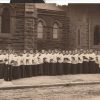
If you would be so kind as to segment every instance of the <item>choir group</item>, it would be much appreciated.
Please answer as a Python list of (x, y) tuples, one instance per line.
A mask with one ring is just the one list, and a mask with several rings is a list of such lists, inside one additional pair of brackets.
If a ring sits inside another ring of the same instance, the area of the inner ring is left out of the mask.
[(92, 50), (81, 50), (83, 49), (77, 50), (60, 50), (54, 49), (56, 50), (40, 50), (42, 51), (34, 50), (36, 51), (30, 50), (17, 51), (11, 50), (0, 50), (0, 76), (1, 80), (3, 77), (5, 81), (10, 81), (14, 79), (16, 79), (30, 77), (42, 75), (59, 75), (76, 74), (91, 74), (100, 73), (100, 55), (99, 51), (94, 50), (90, 49)]

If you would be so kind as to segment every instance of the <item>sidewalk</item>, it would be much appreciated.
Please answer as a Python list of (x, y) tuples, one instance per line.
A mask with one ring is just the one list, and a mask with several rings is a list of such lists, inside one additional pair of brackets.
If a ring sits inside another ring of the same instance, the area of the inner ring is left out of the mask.
[(54, 76), (41, 76), (26, 78), (15, 80), (14, 80), (10, 82), (5, 82), (4, 80), (0, 80), (0, 89), (11, 89), (26, 88), (33, 88), (44, 87), (59, 86), (64, 86), (79, 85), (96, 84), (100, 84), (100, 74), (80, 74), (76, 75), (70, 75)]

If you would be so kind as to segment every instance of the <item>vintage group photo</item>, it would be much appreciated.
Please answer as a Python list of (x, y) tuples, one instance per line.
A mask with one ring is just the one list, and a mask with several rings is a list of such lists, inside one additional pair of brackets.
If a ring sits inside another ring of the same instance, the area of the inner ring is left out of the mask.
[(99, 100), (100, 98), (100, 3), (72, 3), (61, 5), (54, 3), (48, 3), (44, 0), (10, 0), (9, 3), (0, 3), (0, 100)]

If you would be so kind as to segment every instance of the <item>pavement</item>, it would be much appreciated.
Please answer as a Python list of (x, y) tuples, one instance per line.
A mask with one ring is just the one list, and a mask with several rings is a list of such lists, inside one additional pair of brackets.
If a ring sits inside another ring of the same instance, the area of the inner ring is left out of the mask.
[(4, 89), (8, 90), (6, 89), (15, 89), (30, 88), (35, 88), (46, 87), (61, 86), (68, 86), (81, 85), (85, 85), (96, 84), (100, 84), (100, 74), (78, 74), (76, 75), (68, 75), (52, 76), (40, 76), (25, 78), (15, 80), (11, 81), (7, 81), (9, 82), (2, 80), (4, 79), (0, 79), (0, 90)]

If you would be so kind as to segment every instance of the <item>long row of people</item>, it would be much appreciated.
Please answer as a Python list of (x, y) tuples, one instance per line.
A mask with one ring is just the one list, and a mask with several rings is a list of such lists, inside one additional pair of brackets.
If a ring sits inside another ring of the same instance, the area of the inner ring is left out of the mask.
[(90, 73), (99, 73), (100, 71), (100, 56), (99, 51), (87, 50), (52, 50), (47, 50), (49, 51), (44, 50), (38, 51), (39, 50), (34, 51), (32, 50), (28, 51), (24, 50), (23, 52), (19, 51), (11, 51), (0, 50), (0, 78), (4, 78), (7, 81), (9, 81), (13, 79), (17, 79), (22, 78), (35, 76), (44, 75), (57, 75), (74, 74), (80, 74), (85, 73), (83, 74)]

